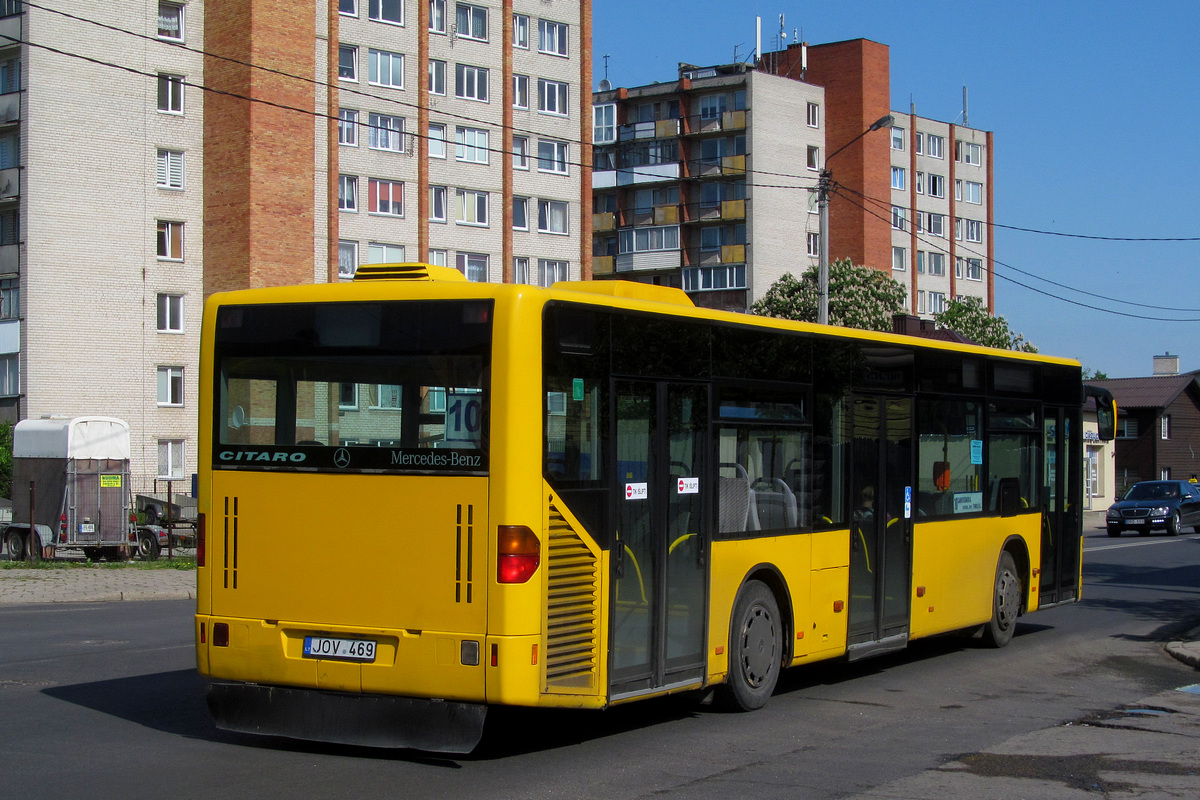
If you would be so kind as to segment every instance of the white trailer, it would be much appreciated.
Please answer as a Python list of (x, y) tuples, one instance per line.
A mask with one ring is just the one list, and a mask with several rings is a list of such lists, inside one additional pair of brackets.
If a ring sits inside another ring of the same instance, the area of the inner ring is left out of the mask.
[[(18, 422), (13, 432), (13, 518), (4, 528), (3, 538), (12, 559), (24, 558), (30, 545), (40, 548), (41, 556), (51, 559), (56, 548), (80, 549), (91, 559), (125, 560), (129, 557), (131, 540), (130, 443), (129, 425), (121, 419), (99, 416), (35, 418)], [(33, 513), (31, 518), (31, 483)], [(32, 521), (34, 538), (29, 529)]]

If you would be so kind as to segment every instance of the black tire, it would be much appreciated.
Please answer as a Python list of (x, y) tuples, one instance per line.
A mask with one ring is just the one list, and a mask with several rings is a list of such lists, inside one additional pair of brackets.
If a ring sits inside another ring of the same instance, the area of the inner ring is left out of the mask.
[(160, 508), (153, 504), (147, 504), (144, 510), (145, 520), (147, 524), (156, 524), (161, 516)]
[(729, 670), (726, 685), (722, 687), (722, 701), (726, 707), (743, 711), (755, 710), (764, 706), (774, 691), (782, 666), (783, 652), (783, 626), (777, 601), (768, 587), (759, 581), (748, 581), (741, 589), (734, 604), (730, 627), (729, 652)]
[(25, 540), (20, 531), (15, 529), (7, 532), (5, 543), (8, 549), (10, 561), (17, 561), (24, 560), (26, 556), (25, 551)]
[(993, 612), (992, 619), (984, 626), (983, 639), (989, 646), (997, 648), (1006, 646), (1012, 639), (1020, 610), (1023, 587), (1014, 559), (1009, 552), (1003, 551), (998, 563), (994, 587)]
[(1113, 537), (1118, 537), (1122, 534), (1122, 529), (1118, 527), (1109, 526), (1107, 529), (1108, 536)]
[(138, 546), (139, 554), (144, 561), (154, 561), (158, 559), (161, 551), (161, 546), (156, 535), (151, 532), (143, 532), (139, 535)]
[(1176, 510), (1167, 524), (1167, 534), (1170, 536), (1175, 536), (1179, 535), (1182, 529), (1182, 523), (1181, 512)]
[(104, 546), (102, 550), (103, 557), (110, 562), (124, 562), (130, 560), (130, 554), (128, 548), (121, 546)]
[(93, 562), (98, 562), (101, 558), (103, 550), (99, 547), (83, 547), (83, 552), (86, 559)]

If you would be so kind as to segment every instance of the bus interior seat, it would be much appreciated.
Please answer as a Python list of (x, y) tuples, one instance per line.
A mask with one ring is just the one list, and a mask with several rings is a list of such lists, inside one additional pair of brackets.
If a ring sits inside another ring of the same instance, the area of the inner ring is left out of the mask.
[(733, 463), (720, 463), (720, 468), (724, 470), (734, 470), (735, 476), (720, 475), (718, 479), (718, 494), (719, 532), (738, 532), (746, 530), (759, 530), (759, 522), (754, 495), (748, 473), (742, 465)]

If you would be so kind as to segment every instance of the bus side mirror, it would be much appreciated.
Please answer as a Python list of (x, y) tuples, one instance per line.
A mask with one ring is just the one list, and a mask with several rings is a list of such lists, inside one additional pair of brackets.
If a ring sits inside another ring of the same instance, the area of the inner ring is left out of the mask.
[(1108, 390), (1098, 387), (1084, 384), (1085, 402), (1089, 397), (1095, 401), (1098, 427), (1098, 438), (1105, 441), (1113, 440), (1116, 436), (1117, 410), (1115, 400)]

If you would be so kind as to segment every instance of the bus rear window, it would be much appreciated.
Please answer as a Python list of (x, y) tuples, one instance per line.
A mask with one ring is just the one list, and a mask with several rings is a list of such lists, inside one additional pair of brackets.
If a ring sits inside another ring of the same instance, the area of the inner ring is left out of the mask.
[(367, 472), (392, 471), (486, 473), (487, 465), (491, 303), (474, 302), (411, 302), (244, 306), (226, 307), (219, 312), (215, 343), (216, 392), (213, 464), (214, 468)]

